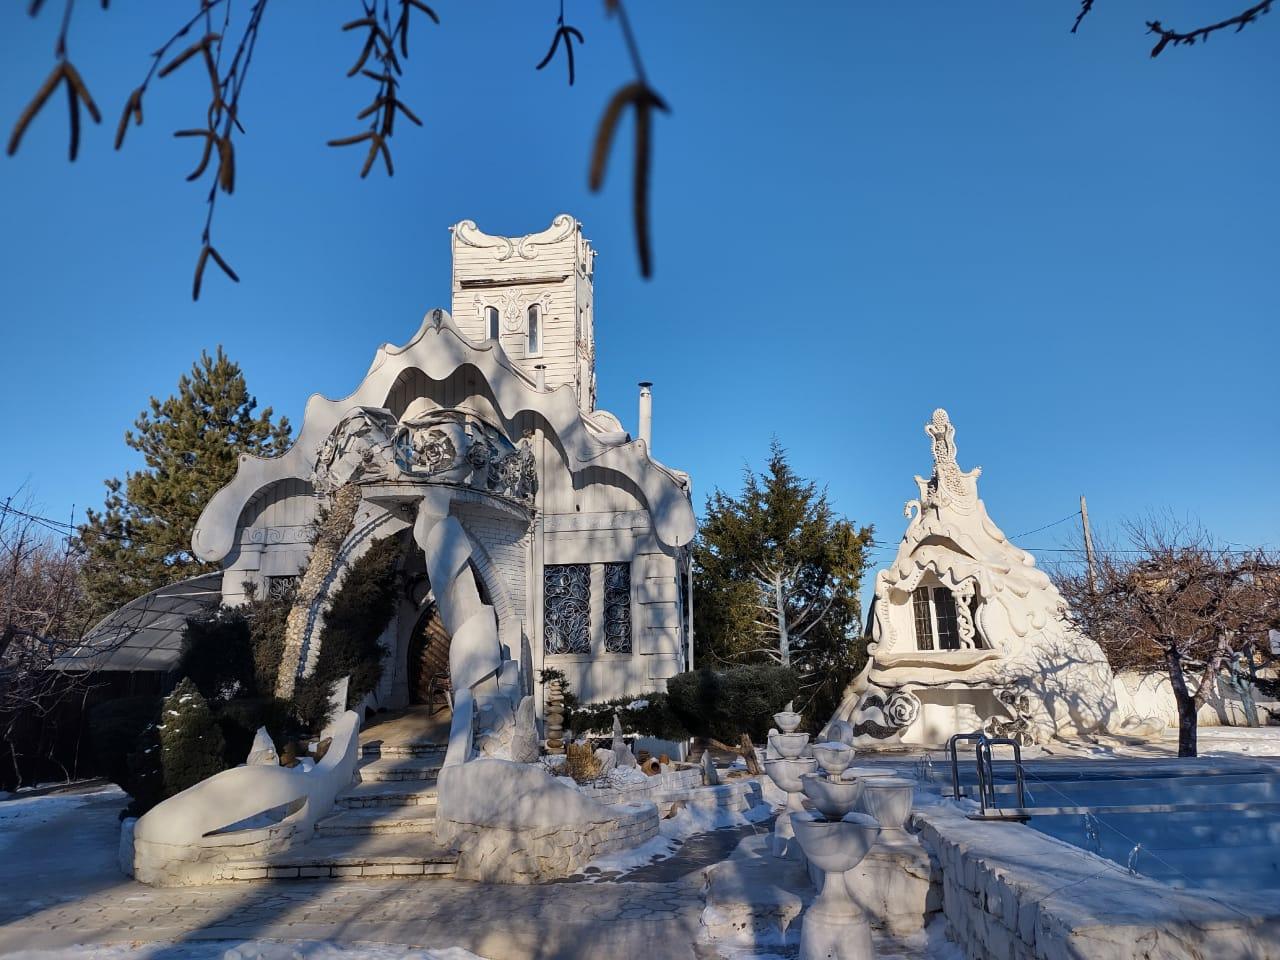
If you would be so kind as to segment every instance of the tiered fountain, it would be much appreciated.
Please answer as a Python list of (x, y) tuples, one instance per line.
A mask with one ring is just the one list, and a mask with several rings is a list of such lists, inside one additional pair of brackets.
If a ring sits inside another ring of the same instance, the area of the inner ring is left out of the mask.
[(913, 845), (918, 841), (905, 830), (905, 823), (911, 812), (913, 800), (914, 780), (889, 776), (877, 776), (862, 780), (861, 808), (877, 821), (881, 828), (880, 842), (885, 845)]
[(880, 833), (880, 826), (873, 817), (853, 812), (866, 781), (841, 778), (855, 756), (852, 746), (838, 742), (824, 742), (814, 746), (815, 759), (823, 771), (802, 774), (802, 790), (817, 810), (794, 812), (790, 818), (795, 837), (812, 870), (821, 871), (818, 897), (803, 918), (800, 951), (801, 960), (869, 960), (874, 957), (868, 919), (849, 894), (844, 875), (864, 859)]
[(804, 788), (802, 776), (813, 773), (819, 761), (802, 756), (809, 741), (809, 734), (795, 732), (801, 721), (801, 715), (793, 711), (790, 702), (785, 710), (772, 716), (780, 732), (769, 737), (769, 744), (778, 755), (777, 759), (766, 759), (764, 763), (766, 774), (787, 796), (786, 808), (776, 817), (771, 850), (776, 857), (798, 859), (798, 851), (795, 846), (792, 815), (805, 813), (801, 798)]

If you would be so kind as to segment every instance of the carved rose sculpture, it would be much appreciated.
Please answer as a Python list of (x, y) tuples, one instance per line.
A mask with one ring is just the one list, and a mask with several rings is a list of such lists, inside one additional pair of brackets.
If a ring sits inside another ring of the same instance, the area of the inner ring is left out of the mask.
[(441, 430), (433, 429), (420, 438), (416, 438), (415, 447), (418, 461), (426, 467), (428, 473), (435, 473), (446, 469), (453, 465), (456, 457), (456, 450), (450, 438)]
[(920, 701), (912, 694), (904, 690), (895, 690), (885, 704), (883, 710), (886, 721), (891, 725), (898, 728), (908, 727), (917, 718), (920, 708)]
[(920, 700), (907, 689), (895, 689), (885, 697), (885, 691), (875, 687), (868, 687), (854, 717), (853, 737), (868, 737), (878, 740), (887, 740), (897, 736), (918, 718), (920, 710)]

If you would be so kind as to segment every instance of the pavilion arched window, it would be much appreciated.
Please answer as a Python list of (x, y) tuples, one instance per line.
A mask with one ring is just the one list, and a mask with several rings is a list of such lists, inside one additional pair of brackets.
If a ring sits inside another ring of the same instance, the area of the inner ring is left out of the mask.
[(542, 333), (541, 324), (542, 319), (540, 305), (535, 303), (529, 306), (527, 310), (527, 355), (536, 356), (541, 354)]
[(499, 323), (499, 311), (497, 307), (493, 306), (488, 306), (485, 310), (486, 330), (488, 339), (497, 340), (500, 332)]
[(912, 592), (912, 607), (917, 646), (918, 650), (954, 650), (962, 648), (955, 597), (946, 586), (929, 586), (921, 585)]

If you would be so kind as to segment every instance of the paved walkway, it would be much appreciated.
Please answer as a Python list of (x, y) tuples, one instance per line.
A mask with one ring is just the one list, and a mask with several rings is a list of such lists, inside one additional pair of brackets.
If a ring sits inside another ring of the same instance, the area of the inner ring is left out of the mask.
[[(657, 881), (567, 882), (535, 886), (497, 886), (450, 880), (397, 880), (358, 882), (281, 882), (229, 887), (156, 889), (131, 881), (119, 873), (115, 860), (121, 794), (114, 792), (76, 800), (60, 798), (51, 812), (6, 820), (0, 803), (0, 953), (91, 944), (178, 941), (177, 946), (148, 954), (157, 958), (180, 957), (182, 941), (264, 939), (391, 943), (423, 947), (459, 946), (493, 960), (533, 958), (695, 958), (702, 902), (701, 867), (723, 856), (723, 843), (692, 843), (664, 863)], [(49, 797), (27, 802), (47, 805)]]

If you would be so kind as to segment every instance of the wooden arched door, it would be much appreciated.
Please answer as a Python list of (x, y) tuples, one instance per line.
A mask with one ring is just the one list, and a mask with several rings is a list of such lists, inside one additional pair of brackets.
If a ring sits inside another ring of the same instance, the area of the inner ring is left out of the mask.
[(436, 701), (432, 706), (438, 706), (443, 702), (440, 693), (443, 688), (440, 677), (447, 680), (449, 669), (449, 650), (451, 638), (445, 630), (435, 603), (429, 601), (429, 608), (419, 620), (410, 642), (408, 656), (408, 670), (410, 702), (416, 704), (429, 704), (434, 692)]

